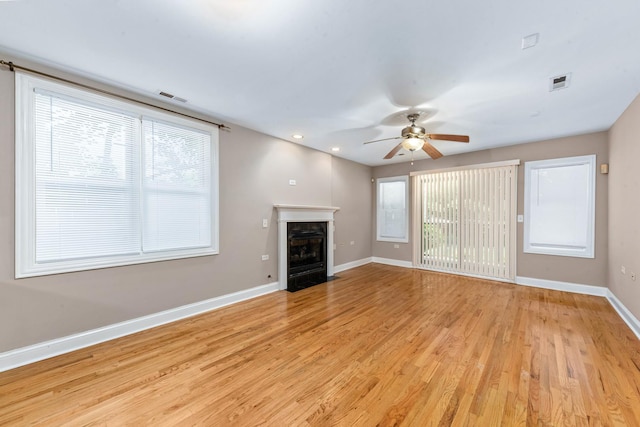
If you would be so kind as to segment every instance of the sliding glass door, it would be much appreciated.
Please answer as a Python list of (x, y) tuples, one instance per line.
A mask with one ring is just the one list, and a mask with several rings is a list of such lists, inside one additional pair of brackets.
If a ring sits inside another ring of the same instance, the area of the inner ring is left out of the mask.
[(414, 266), (431, 270), (440, 271), (512, 281), (515, 279), (515, 235), (517, 162), (509, 162), (485, 166), (436, 172), (424, 172), (413, 175), (414, 207)]

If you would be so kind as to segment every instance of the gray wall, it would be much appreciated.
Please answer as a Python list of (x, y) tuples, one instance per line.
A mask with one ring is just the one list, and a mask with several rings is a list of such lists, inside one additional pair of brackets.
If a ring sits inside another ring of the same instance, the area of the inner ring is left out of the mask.
[(371, 180), (372, 168), (336, 157), (332, 157), (332, 193), (334, 205), (339, 207), (346, 206), (350, 208), (337, 211), (335, 215), (335, 229), (334, 240), (336, 247), (334, 262), (337, 265), (372, 257), (372, 238), (371, 234), (372, 220), (371, 206), (372, 200), (372, 187)]
[[(0, 68), (0, 352), (5, 351), (119, 322), (168, 309), (277, 281), (277, 222), (273, 203), (336, 206), (341, 208), (335, 219), (336, 243), (343, 243), (335, 253), (336, 265), (371, 257), (371, 168), (237, 126), (231, 125), (231, 132), (220, 132), (220, 255), (14, 280), (14, 74)], [(82, 82), (86, 80), (3, 54), (3, 58)], [(262, 229), (262, 218), (269, 218), (269, 228)], [(261, 254), (270, 254), (270, 261), (261, 261)], [(296, 179), (297, 186), (289, 186), (289, 179)], [(93, 82), (87, 82), (99, 87), (106, 86)], [(127, 92), (129, 96), (141, 97)]]
[[(406, 163), (375, 167), (372, 172), (375, 178), (382, 177), (406, 175), (413, 171), (440, 169), (515, 159), (521, 159), (518, 176), (518, 214), (524, 214), (524, 162), (536, 160), (592, 154), (596, 154), (596, 164), (608, 163), (608, 144), (606, 132), (595, 133), (480, 151), (444, 157), (437, 160), (428, 159), (415, 162), (413, 166)], [(607, 236), (608, 218), (608, 177), (598, 173), (596, 179), (596, 238), (595, 259), (590, 259), (530, 254), (525, 254), (522, 249), (523, 229), (521, 222), (517, 228), (517, 276), (599, 286), (607, 286), (608, 244)], [(408, 261), (412, 259), (412, 242), (401, 244), (396, 250), (393, 243), (375, 241), (376, 231), (372, 228), (373, 248), (373, 256)], [(372, 209), (375, 224), (375, 209)]]
[[(640, 156), (640, 98), (638, 96), (621, 116), (610, 130), (609, 217), (609, 288), (628, 309), (633, 313), (636, 318), (640, 320), (640, 277), (634, 281), (630, 278), (632, 273), (640, 274), (640, 172), (638, 168), (638, 160)], [(626, 275), (620, 272), (623, 265), (626, 270)]]

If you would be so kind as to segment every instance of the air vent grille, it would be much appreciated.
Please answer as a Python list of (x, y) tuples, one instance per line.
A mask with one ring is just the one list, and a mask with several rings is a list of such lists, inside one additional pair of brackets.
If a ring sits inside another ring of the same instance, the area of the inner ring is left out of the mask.
[(178, 97), (174, 95), (163, 91), (159, 91), (158, 93), (159, 95), (179, 102), (186, 103), (187, 101), (186, 99), (179, 97)]
[(560, 75), (550, 78), (550, 91), (554, 91), (567, 88), (569, 86), (571, 78), (571, 73), (567, 73), (567, 74)]

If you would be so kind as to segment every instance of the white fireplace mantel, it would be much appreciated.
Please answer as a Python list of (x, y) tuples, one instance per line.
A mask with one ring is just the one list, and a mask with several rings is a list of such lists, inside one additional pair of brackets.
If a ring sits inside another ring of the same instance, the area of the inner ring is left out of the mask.
[(341, 208), (337, 207), (281, 204), (273, 204), (278, 213), (278, 275), (279, 289), (283, 290), (287, 288), (287, 223), (292, 222), (327, 222), (327, 276), (330, 277), (334, 275), (334, 213)]

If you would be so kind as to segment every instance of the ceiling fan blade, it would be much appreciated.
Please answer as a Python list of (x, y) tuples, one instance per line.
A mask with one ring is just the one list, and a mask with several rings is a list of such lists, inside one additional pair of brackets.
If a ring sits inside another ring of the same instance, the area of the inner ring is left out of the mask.
[(387, 138), (376, 140), (365, 142), (364, 143), (364, 144), (368, 144), (377, 142), (389, 140), (398, 139), (403, 138), (401, 137), (390, 137), (392, 138)]
[(390, 159), (395, 156), (398, 151), (402, 148), (402, 143), (400, 143), (394, 148), (385, 156), (384, 155), (384, 159)]
[(422, 148), (432, 159), (436, 159), (441, 157), (444, 155), (426, 140)]
[(469, 137), (465, 135), (459, 135), (439, 134), (427, 134), (427, 138), (434, 140), (443, 140), (461, 142), (468, 143), (469, 141)]

